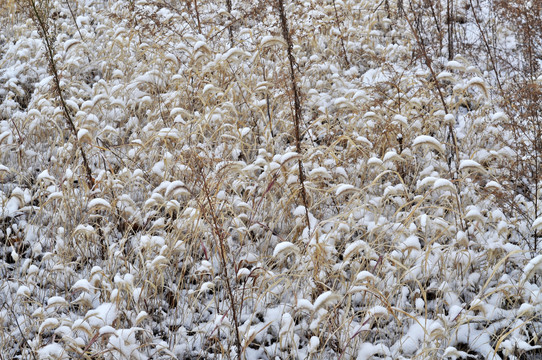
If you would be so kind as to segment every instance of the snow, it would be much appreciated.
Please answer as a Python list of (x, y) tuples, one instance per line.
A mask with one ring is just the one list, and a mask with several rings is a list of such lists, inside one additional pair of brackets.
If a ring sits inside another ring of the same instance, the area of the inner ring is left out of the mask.
[(180, 136), (180, 135), (176, 129), (166, 128), (162, 128), (158, 133), (158, 135), (157, 136), (164, 139), (174, 140), (179, 140)]
[(530, 316), (536, 311), (534, 306), (531, 304), (526, 303), (522, 304), (518, 310), (518, 316)]
[(4, 206), (0, 207), (0, 212), (3, 216), (7, 217), (11, 217), (15, 215), (22, 206), (23, 204), (20, 199), (19, 197), (11, 197)]
[(355, 186), (348, 184), (340, 184), (337, 188), (335, 192), (335, 195), (338, 196), (349, 193), (355, 192), (356, 190)]
[(270, 46), (275, 45), (285, 46), (286, 44), (284, 40), (280, 37), (273, 36), (269, 35), (262, 37), (260, 44), (261, 47), (266, 47)]
[(439, 189), (440, 190), (444, 190), (455, 191), (455, 188), (453, 184), (449, 180), (445, 179), (437, 179), (433, 184), (433, 190), (435, 190)]
[(388, 152), (384, 155), (384, 156), (382, 160), (383, 162), (392, 161), (398, 161), (402, 160), (395, 150), (393, 150)]
[(542, 217), (539, 217), (535, 219), (531, 226), (533, 230), (541, 230), (542, 228)]
[(55, 181), (55, 179), (54, 177), (50, 175), (48, 170), (44, 170), (44, 171), (40, 173), (37, 177), (37, 180), (41, 180), (53, 182)]
[(106, 209), (104, 210), (108, 210), (112, 209), (110, 204), (107, 200), (100, 198), (95, 198), (97, 199), (93, 199), (88, 203), (87, 207), (89, 211), (94, 211), (101, 210)]
[(528, 264), (524, 267), (522, 281), (528, 281), (535, 273), (540, 271), (541, 269), (542, 271), (542, 255), (537, 255), (536, 257), (530, 260)]
[(23, 285), (19, 287), (17, 291), (17, 296), (24, 296), (29, 297), (31, 295), (31, 291), (27, 286)]
[(376, 279), (374, 275), (368, 271), (360, 271), (356, 276), (356, 280), (362, 282), (372, 282)]
[(346, 259), (347, 259), (356, 254), (361, 247), (365, 245), (365, 242), (361, 240), (356, 240), (358, 241), (353, 242), (347, 246), (343, 254), (343, 258)]
[(421, 249), (421, 245), (419, 240), (417, 236), (413, 235), (412, 235), (408, 237), (403, 241), (403, 245), (405, 249), (414, 249), (419, 250)]
[(407, 117), (399, 114), (396, 114), (393, 119), (401, 124), (401, 125), (408, 126), (408, 121)]
[(314, 309), (317, 310), (321, 308), (326, 307), (330, 305), (339, 301), (340, 300), (340, 296), (336, 294), (331, 291), (327, 291), (318, 296), (314, 303)]
[(206, 43), (205, 42), (200, 40), (201, 41), (197, 41), (194, 45), (194, 50), (195, 52), (198, 51), (203, 48), (208, 48)]
[(43, 347), (38, 350), (38, 356), (40, 360), (43, 359), (43, 360), (48, 359), (69, 359), (68, 355), (67, 353), (59, 343), (52, 343)]
[(311, 312), (313, 312), (315, 309), (313, 305), (309, 300), (305, 299), (298, 299), (297, 301), (296, 308), (301, 310), (305, 310)]
[(368, 158), (367, 165), (369, 165), (378, 166), (383, 164), (383, 161), (377, 158), (373, 157), (369, 159)]
[(85, 316), (89, 325), (94, 328), (101, 328), (104, 326), (112, 326), (114, 322), (118, 315), (118, 311), (116, 305), (112, 303), (103, 303), (96, 308), (88, 311)]
[(72, 291), (79, 291), (77, 290), (83, 291), (90, 292), (93, 287), (92, 286), (87, 279), (80, 279), (73, 284), (71, 288)]
[(179, 180), (175, 180), (168, 185), (165, 191), (165, 197), (170, 198), (174, 196), (189, 195), (190, 193), (183, 182)]
[(305, 216), (306, 214), (306, 208), (303, 206), (301, 205), (297, 207), (296, 208), (293, 212), (293, 215), (296, 217)]
[(276, 245), (273, 251), (273, 257), (275, 257), (279, 255), (279, 254), (288, 253), (295, 252), (293, 253), (298, 253), (299, 251), (298, 247), (292, 243), (287, 241), (284, 241)]
[(483, 167), (477, 162), (469, 159), (470, 160), (461, 160), (459, 168), (461, 170), (473, 169), (481, 171), (484, 171)]
[(481, 214), (480, 209), (474, 206), (472, 207), (471, 207), (469, 211), (465, 214), (464, 218), (467, 220), (471, 220), (484, 221), (484, 216)]
[(384, 355), (388, 355), (390, 350), (386, 348), (384, 344), (374, 344), (365, 342), (360, 345), (358, 349), (358, 354), (356, 358), (358, 360), (366, 360), (373, 359), (375, 355), (380, 354)]
[(115, 334), (116, 332), (116, 331), (113, 327), (109, 326), (104, 326), (100, 328), (99, 333), (100, 335), (109, 334)]
[(308, 350), (310, 352), (308, 353), (313, 353), (317, 351), (320, 345), (320, 341), (318, 337), (317, 336), (313, 336), (310, 338)]
[(378, 69), (368, 69), (363, 76), (363, 80), (364, 85), (369, 86), (375, 85), (376, 83), (381, 82), (387, 81), (388, 79), (384, 72)]
[(457, 350), (455, 347), (450, 346), (445, 349), (443, 356), (444, 357), (450, 358), (455, 360), (458, 359), (468, 359), (469, 357), (473, 357), (475, 356), (469, 354), (466, 352)]
[(476, 329), (476, 324), (466, 324), (459, 327), (456, 337), (458, 343), (468, 343), (470, 348), (474, 351), (478, 352), (484, 359), (499, 360), (503, 359), (496, 353), (491, 345), (491, 340), (488, 334), (480, 330)]
[(299, 159), (301, 156), (296, 152), (290, 152), (283, 154), (278, 162), (283, 165), (284, 165), (288, 162), (295, 159)]
[(47, 318), (49, 319), (45, 319), (40, 326), (39, 331), (39, 333), (43, 333), (46, 329), (54, 328), (58, 327), (60, 323), (58, 319), (54, 318)]
[(466, 69), (464, 65), (459, 62), (454, 60), (451, 60), (447, 62), (446, 67), (452, 70), (463, 71), (467, 70)]
[(443, 145), (436, 139), (431, 136), (425, 135), (420, 135), (415, 138), (412, 144), (413, 147), (424, 145), (428, 145), (427, 146), (440, 152), (444, 152), (445, 150)]
[(495, 181), (489, 181), (485, 186), (485, 188), (489, 189), (500, 190), (502, 189), (502, 186), (498, 183)]
[(89, 131), (86, 129), (79, 129), (77, 133), (77, 137), (79, 141), (92, 142), (92, 138)]
[(54, 296), (50, 298), (49, 298), (47, 302), (48, 307), (53, 306), (64, 306), (68, 304), (66, 300), (62, 297), (58, 296)]
[(169, 260), (164, 256), (162, 255), (158, 255), (160, 256), (156, 256), (151, 262), (147, 264), (147, 267), (150, 271), (151, 269), (156, 270), (160, 267), (166, 266), (169, 264)]
[(468, 82), (468, 86), (477, 88), (482, 91), (483, 94), (487, 97), (489, 93), (485, 82), (481, 77), (472, 77)]
[(311, 179), (312, 178), (318, 177), (326, 179), (331, 179), (331, 176), (325, 167), (318, 167), (316, 168), (311, 170), (308, 175)]
[(132, 328), (130, 329), (120, 329), (115, 331), (109, 339), (108, 346), (110, 350), (112, 355), (118, 358), (122, 358), (138, 360), (144, 360), (148, 359), (148, 357), (140, 353), (139, 348), (140, 347), (136, 340), (136, 334), (137, 328)]
[(242, 268), (238, 270), (236, 277), (237, 279), (246, 277), (250, 275), (250, 270), (246, 268)]

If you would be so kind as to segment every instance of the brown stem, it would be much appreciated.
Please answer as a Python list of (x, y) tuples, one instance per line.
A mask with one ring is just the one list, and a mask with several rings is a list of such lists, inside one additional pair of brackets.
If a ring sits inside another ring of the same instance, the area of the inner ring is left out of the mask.
[(83, 40), (83, 36), (77, 23), (76, 17), (74, 12), (70, 4), (70, 0), (66, 0), (66, 3), (67, 5), (73, 21), (81, 40)]
[[(432, 67), (432, 62), (427, 53), (424, 45), (419, 37), (418, 32), (414, 28), (408, 16), (407, 17), (405, 13), (405, 17), (422, 53), (425, 62), (431, 74), (431, 76), (434, 82), (439, 95), (439, 98), (447, 115), (449, 113), (448, 109), (441, 87), (440, 83)], [(451, 134), (455, 152), (456, 159), (459, 160), (458, 148), (457, 141), (455, 133), (451, 124), (449, 126), (449, 130)]]
[(194, 0), (194, 4), (196, 16), (198, 29), (199, 34), (203, 34), (202, 33), (200, 18), (199, 13), (198, 4), (197, 0)]
[[(285, 12), (283, 0), (277, 0), (277, 8), (280, 18), (283, 37), (287, 44), (287, 51), (290, 69), (291, 86), (294, 98), (294, 127), (296, 143), (296, 150), (300, 155), (302, 151), (301, 144), (301, 137), (300, 126), (302, 113), (301, 109), (299, 93), (295, 75), (295, 60), (293, 54), (293, 48), (292, 39), (291, 39)], [(299, 179), (301, 190), (302, 201), (305, 208), (305, 212), (308, 230), (311, 231), (308, 209), (308, 204), (306, 191), (304, 183), (305, 181), (305, 176), (301, 157), (298, 162)]]
[(447, 10), (448, 40), (448, 60), (452, 60), (454, 56), (454, 47), (453, 40), (454, 26), (454, 22), (455, 22), (453, 14), (454, 8), (453, 0), (447, 0)]
[[(232, 27), (233, 25), (228, 26), (228, 27), (230, 42), (231, 47), (235, 46), (234, 45), (233, 31)], [(231, 0), (226, 0), (226, 2), (228, 13), (231, 17), (232, 8), (232, 4)]]
[(499, 74), (496, 67), (496, 62), (494, 58), (490, 48), (484, 32), (482, 28), (474, 7), (472, 0), (469, 0), (475, 22), (480, 32), (483, 42), (485, 46), (493, 68), (495, 74), (498, 87), (501, 93), (501, 95), (505, 95), (502, 88), (500, 79)]
[(69, 110), (64, 98), (60, 84), (60, 79), (54, 58), (54, 51), (49, 37), (47, 24), (44, 21), (43, 16), (38, 9), (34, 0), (27, 0), (32, 9), (31, 15), (37, 23), (43, 40), (45, 44), (47, 58), (49, 65), (49, 69), (53, 77), (56, 91), (60, 101), (62, 109), (70, 129), (74, 137), (74, 141), (79, 149), (83, 160), (83, 165), (85, 169), (87, 177), (87, 183), (90, 189), (92, 189), (94, 185), (94, 179), (92, 176), (92, 172), (88, 163), (86, 155), (82, 147), (77, 138), (77, 130), (73, 121)]
[[(343, 30), (342, 32), (340, 21), (339, 23), (338, 13), (335, 0), (333, 0), (333, 4), (335, 15), (335, 20), (341, 36), (339, 36), (343, 53), (344, 60), (347, 67), (350, 67), (350, 63), (347, 56), (347, 53), (343, 37), (342, 38)], [(389, 10), (388, 8), (388, 12), (389, 14)]]
[(238, 358), (242, 359), (242, 349), (239, 331), (239, 322), (237, 316), (237, 308), (235, 299), (231, 285), (228, 270), (228, 263), (226, 257), (226, 237), (224, 231), (217, 218), (206, 179), (202, 169), (200, 169), (200, 174), (203, 186), (202, 187), (208, 207), (208, 211), (206, 211), (206, 207), (200, 204), (203, 213), (207, 215), (210, 219), (212, 224), (214, 234), (218, 240), (220, 258), (222, 265), (224, 281), (226, 285), (226, 290), (230, 301), (235, 331), (235, 336)]
[[(268, 119), (269, 127), (270, 132), (273, 137), (273, 131), (271, 114), (270, 107), (270, 103), (268, 91), (266, 91), (266, 110)], [(262, 61), (262, 69), (263, 77), (264, 81), (267, 81), (265, 66)]]
[(14, 318), (16, 324), (18, 328), (22, 338), (26, 345), (29, 349), (31, 355), (34, 360), (37, 360), (36, 356), (25, 335), (24, 334), (23, 330), (21, 328), (18, 319), (17, 321), (17, 316), (11, 307), (6, 306), (4, 302), (3, 307), (4, 307), (10, 311)]
[[(432, 67), (432, 62), (427, 53), (426, 49), (424, 45), (421, 41), (417, 31), (413, 27), (408, 15), (405, 12), (405, 18), (411, 30), (415, 37), (417, 43), (421, 51), (432, 78), (434, 82), (440, 98), (441, 102), (446, 114), (449, 114), (448, 108), (441, 87), (441, 85)], [(456, 162), (459, 162), (459, 149), (455, 132), (452, 124), (448, 124), (448, 129), (450, 134), (452, 138), (453, 149), (455, 154)], [(462, 214), (461, 202), (459, 196), (459, 189), (456, 190), (455, 197), (456, 203), (458, 207), (458, 211)], [(463, 216), (461, 214), (460, 219), (461, 227), (465, 232), (466, 226), (463, 220)], [(457, 164), (455, 168), (455, 177), (458, 178), (458, 168), (459, 164)], [(451, 165), (449, 165), (450, 176), (452, 176), (451, 171)]]

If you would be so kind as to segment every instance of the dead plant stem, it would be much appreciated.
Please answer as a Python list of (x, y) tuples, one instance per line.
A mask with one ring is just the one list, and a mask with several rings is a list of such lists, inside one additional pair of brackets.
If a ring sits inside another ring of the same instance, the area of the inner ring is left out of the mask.
[(46, 48), (46, 54), (49, 65), (49, 68), (54, 80), (55, 88), (56, 92), (61, 104), (62, 109), (69, 127), (74, 137), (74, 142), (79, 149), (82, 157), (84, 169), (86, 170), (87, 182), (90, 190), (94, 187), (94, 181), (87, 157), (81, 145), (78, 141), (78, 135), (76, 127), (72, 119), (70, 112), (66, 103), (64, 97), (60, 83), (60, 78), (54, 57), (53, 45), (49, 36), (47, 23), (45, 23), (46, 19), (43, 18), (45, 14), (42, 14), (38, 9), (35, 0), (28, 0), (30, 6), (32, 10), (32, 16), (37, 23), (43, 40)]
[[(414, 35), (419, 48), (422, 53), (426, 65), (430, 72), (436, 88), (445, 113), (449, 114), (448, 108), (441, 87), (441, 85), (433, 69), (431, 60), (426, 50), (425, 46), (421, 40), (418, 33), (410, 21), (408, 14), (405, 13), (405, 18), (411, 30)], [(452, 124), (448, 124), (449, 133), (452, 139), (453, 151), (453, 155), (455, 155), (456, 162), (455, 171), (455, 178), (458, 178), (458, 163), (460, 158), (459, 155), (459, 149), (455, 132)], [(459, 213), (460, 213), (460, 223), (462, 230), (466, 231), (466, 226), (462, 214), (461, 202), (459, 196), (459, 188), (455, 193), (455, 198)], [(452, 173), (450, 165), (450, 173)]]
[[(293, 45), (284, 8), (284, 0), (277, 0), (277, 8), (281, 24), (282, 32), (283, 37), (287, 44), (287, 50), (290, 72), (291, 88), (293, 93), (294, 101), (294, 126), (296, 145), (296, 150), (301, 156), (302, 150), (302, 146), (300, 126), (302, 116), (299, 92), (295, 74), (295, 60), (293, 54)], [(305, 181), (305, 177), (302, 158), (298, 158), (299, 181), (301, 189), (301, 195), (303, 204), (305, 208), (305, 213), (307, 225), (310, 234), (311, 230), (310, 225), (310, 220), (308, 210), (308, 204), (306, 190), (304, 183)]]
[(201, 169), (200, 168), (200, 173), (202, 184), (202, 188), (208, 207), (207, 212), (205, 206), (199, 206), (211, 221), (214, 233), (218, 241), (220, 259), (222, 264), (223, 278), (226, 285), (226, 290), (230, 301), (233, 320), (234, 322), (235, 338), (238, 356), (239, 360), (242, 356), (241, 352), (242, 350), (239, 332), (239, 322), (237, 316), (237, 308), (235, 299), (230, 281), (228, 270), (228, 263), (226, 259), (226, 249), (225, 240), (226, 242), (224, 231), (219, 223), (213, 204), (211, 200), (210, 192), (206, 178)]

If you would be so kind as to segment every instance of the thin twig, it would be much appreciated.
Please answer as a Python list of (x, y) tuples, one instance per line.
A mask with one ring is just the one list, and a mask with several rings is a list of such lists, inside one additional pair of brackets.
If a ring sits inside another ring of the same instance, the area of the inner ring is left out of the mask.
[(64, 115), (71, 131), (74, 137), (74, 141), (79, 149), (81, 154), (87, 178), (87, 184), (91, 190), (94, 186), (94, 179), (85, 153), (77, 137), (78, 135), (77, 130), (67, 105), (65, 101), (61, 86), (60, 85), (60, 79), (54, 58), (53, 46), (49, 37), (48, 26), (45, 22), (45, 14), (42, 14), (38, 9), (35, 0), (27, 0), (32, 10), (31, 14), (37, 24), (46, 48), (46, 53), (50, 72), (53, 77), (56, 91), (59, 98)]
[[(293, 48), (292, 39), (291, 39), (285, 12), (283, 0), (277, 0), (277, 7), (281, 23), (282, 33), (283, 37), (287, 44), (287, 51), (290, 69), (291, 86), (294, 98), (294, 127), (296, 143), (296, 151), (301, 155), (302, 151), (301, 144), (302, 144), (301, 139), (300, 125), (302, 116), (299, 92), (296, 80), (295, 71), (295, 60), (293, 54)], [(305, 212), (308, 230), (311, 232), (310, 221), (308, 210), (308, 204), (306, 190), (304, 183), (305, 181), (305, 177), (302, 160), (301, 156), (298, 160), (299, 182), (300, 184), (302, 201), (305, 208)]]
[[(405, 13), (405, 18), (413, 34), (423, 56), (426, 65), (430, 72), (436, 88), (445, 113), (449, 114), (448, 108), (441, 87), (441, 85), (432, 67), (432, 62), (427, 53), (425, 46), (422, 42), (417, 31), (413, 26), (409, 18), (408, 14)], [(459, 148), (456, 135), (452, 124), (448, 124), (448, 128), (452, 141), (453, 148), (456, 161), (455, 172), (455, 177), (458, 178), (459, 156)], [(467, 230), (462, 213), (461, 202), (459, 196), (459, 190), (458, 188), (454, 195), (460, 214), (460, 220), (459, 222), (463, 231)], [(449, 170), (451, 174), (451, 166)]]
[(218, 241), (219, 249), (219, 254), (223, 270), (223, 278), (226, 285), (226, 290), (230, 301), (235, 331), (235, 339), (237, 350), (238, 358), (242, 358), (242, 349), (239, 331), (239, 321), (238, 319), (236, 301), (233, 292), (228, 272), (228, 263), (226, 257), (226, 249), (225, 240), (226, 242), (224, 231), (217, 218), (216, 212), (214, 208), (213, 203), (211, 200), (210, 192), (207, 181), (202, 169), (200, 167), (199, 171), (202, 183), (202, 189), (209, 209), (206, 212), (206, 208), (203, 204), (199, 204), (202, 211), (211, 221), (214, 233)]
[(14, 318), (16, 324), (21, 334), (21, 336), (26, 345), (30, 350), (31, 355), (34, 360), (37, 360), (36, 356), (29, 343), (21, 328), (16, 315), (12, 308), (6, 306), (5, 302), (3, 305), (3, 307), (10, 311)]

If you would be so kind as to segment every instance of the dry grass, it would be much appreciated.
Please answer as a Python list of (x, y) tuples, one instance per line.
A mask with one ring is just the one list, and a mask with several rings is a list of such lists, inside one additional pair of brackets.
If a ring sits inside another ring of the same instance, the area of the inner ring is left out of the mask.
[[(158, 1), (94, 2), (85, 12), (81, 3), (50, 3), (47, 31), (40, 36), (32, 23), (9, 15), (12, 7), (1, 7), (1, 23), (12, 21), (10, 33), (17, 42), (0, 50), (0, 210), (0, 289), (0, 355), (11, 358), (153, 359), (236, 358), (407, 358), (418, 359), (462, 357), (526, 359), (538, 352), (540, 279), (536, 273), (538, 200), (537, 104), (539, 83), (499, 86), (477, 59), (491, 60), (480, 45), (459, 42), (468, 23), (476, 29), (474, 16), (461, 7), (464, 20), (455, 19), (455, 47), (446, 47), (445, 4), (405, 4), (403, 17), (393, 1), (376, 9), (371, 1), (331, 1), (327, 4), (283, 4), (290, 31), (285, 31), (274, 2), (232, 3), (230, 12), (209, 1), (179, 3)], [(51, 60), (57, 68), (63, 101), (58, 101), (50, 71)], [(438, 24), (439, 37), (420, 31), (421, 23)], [(45, 34), (57, 54), (49, 60), (42, 47)], [(500, 80), (508, 78), (513, 71), (498, 63)], [(444, 61), (450, 48), (466, 52)], [(514, 91), (507, 106), (503, 94)], [(525, 191), (516, 181), (527, 181)], [(523, 274), (528, 262), (533, 271)]]

